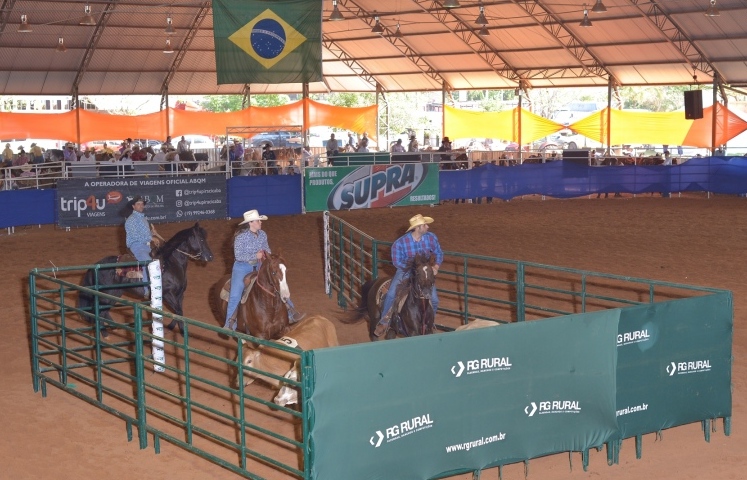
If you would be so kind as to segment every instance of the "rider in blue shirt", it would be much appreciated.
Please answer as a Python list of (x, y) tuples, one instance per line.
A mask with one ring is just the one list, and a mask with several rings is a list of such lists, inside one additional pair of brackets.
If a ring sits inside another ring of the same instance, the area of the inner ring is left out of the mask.
[[(434, 275), (438, 274), (438, 269), (444, 258), (443, 252), (435, 234), (428, 232), (429, 228), (428, 224), (432, 223), (435, 219), (418, 214), (409, 219), (410, 227), (406, 234), (396, 240), (392, 246), (392, 261), (397, 270), (392, 280), (382, 307), (381, 318), (373, 334), (378, 337), (384, 334), (388, 329), (392, 314), (391, 310), (395, 299), (395, 293), (398, 286), (407, 273), (406, 269), (408, 262), (419, 253), (435, 255), (435, 264), (433, 268)], [(431, 293), (431, 302), (435, 314), (439, 303), (435, 283)]]
[[(262, 221), (267, 220), (267, 216), (259, 214), (257, 210), (250, 210), (243, 214), (244, 220), (238, 225), (248, 225), (238, 230), (234, 237), (234, 248), (235, 260), (232, 270), (229, 298), (226, 313), (224, 328), (236, 329), (236, 321), (233, 317), (243, 294), (244, 286), (244, 278), (249, 274), (258, 270), (266, 255), (271, 253), (266, 233), (262, 229)], [(296, 311), (291, 300), (286, 299), (290, 323), (294, 323), (306, 316)]]
[[(125, 222), (126, 240), (126, 245), (138, 261), (151, 261), (150, 253), (151, 249), (150, 244), (153, 238), (150, 226), (143, 212), (147, 202), (142, 196), (135, 196), (129, 203), (133, 210)], [(143, 281), (148, 282), (147, 268), (143, 266)], [(148, 296), (148, 287), (144, 287), (144, 294)]]

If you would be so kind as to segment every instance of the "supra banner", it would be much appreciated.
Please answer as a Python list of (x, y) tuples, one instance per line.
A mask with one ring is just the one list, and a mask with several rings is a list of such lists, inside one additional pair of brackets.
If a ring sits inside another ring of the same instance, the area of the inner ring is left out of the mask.
[(68, 227), (114, 225), (123, 223), (131, 211), (127, 203), (138, 194), (147, 200), (144, 213), (149, 221), (158, 223), (169, 222), (192, 221), (223, 218), (227, 218), (226, 197), (226, 183), (224, 174), (175, 177), (134, 177), (105, 179), (91, 178), (59, 180), (57, 187), (56, 207), (59, 227)]
[(615, 373), (617, 358), (615, 342), (618, 329), (619, 309), (495, 327), (314, 351), (315, 372), (325, 372), (316, 376), (309, 402), (315, 418), (310, 430), (310, 442), (325, 447), (313, 449), (311, 479), (419, 479), (439, 477), (447, 472), (474, 470), (563, 451), (580, 451), (600, 445), (618, 433), (615, 415)]
[(412, 205), (435, 204), (439, 202), (439, 164), (408, 163), (407, 164), (373, 165), (357, 167), (343, 167), (309, 168), (305, 169), (305, 201), (306, 211), (343, 210)]

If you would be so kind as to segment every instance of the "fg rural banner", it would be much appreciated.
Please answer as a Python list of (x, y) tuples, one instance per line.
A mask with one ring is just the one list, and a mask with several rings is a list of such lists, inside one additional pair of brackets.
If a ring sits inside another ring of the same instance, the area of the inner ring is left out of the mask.
[(413, 205), (435, 204), (439, 202), (439, 164), (395, 164), (352, 167), (306, 168), (304, 182), (306, 211), (343, 210)]
[(97, 226), (122, 224), (131, 211), (127, 204), (136, 194), (148, 199), (144, 213), (149, 221), (154, 223), (189, 221), (223, 218), (227, 218), (225, 176), (221, 174), (183, 177), (135, 177), (104, 179), (90, 178), (59, 180), (57, 187), (57, 209), (58, 226), (65, 227)]

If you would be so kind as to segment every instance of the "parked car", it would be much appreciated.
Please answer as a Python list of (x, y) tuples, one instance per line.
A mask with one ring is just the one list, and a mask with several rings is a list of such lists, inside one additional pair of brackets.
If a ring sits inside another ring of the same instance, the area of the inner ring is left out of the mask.
[(251, 138), (251, 143), (252, 147), (262, 147), (265, 145), (269, 145), (272, 147), (298, 147), (302, 146), (302, 136), (301, 132), (293, 131), (273, 131), (269, 132), (263, 132)]

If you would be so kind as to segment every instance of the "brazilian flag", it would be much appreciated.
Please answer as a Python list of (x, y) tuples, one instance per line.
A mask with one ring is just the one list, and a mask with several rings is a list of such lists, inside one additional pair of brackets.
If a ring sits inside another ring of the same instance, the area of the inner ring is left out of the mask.
[(238, 84), (263, 83), (267, 84), (316, 82), (322, 80), (322, 0), (212, 0), (215, 50), (218, 84)]

